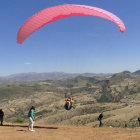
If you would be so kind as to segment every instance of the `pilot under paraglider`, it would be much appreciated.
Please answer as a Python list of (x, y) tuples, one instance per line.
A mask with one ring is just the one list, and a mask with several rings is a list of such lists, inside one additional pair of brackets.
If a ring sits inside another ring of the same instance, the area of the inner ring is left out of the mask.
[(74, 99), (73, 101), (70, 95), (69, 97), (65, 99), (66, 102), (64, 107), (65, 107), (66, 110), (70, 110), (72, 107), (73, 102), (74, 104)]

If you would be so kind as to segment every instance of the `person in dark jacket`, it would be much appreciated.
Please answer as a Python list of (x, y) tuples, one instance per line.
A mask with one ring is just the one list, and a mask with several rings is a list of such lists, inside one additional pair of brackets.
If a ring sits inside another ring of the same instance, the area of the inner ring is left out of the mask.
[(100, 122), (99, 127), (102, 127), (102, 124), (103, 112), (99, 115), (98, 119)]
[(29, 121), (29, 128), (28, 126), (29, 131), (34, 132), (36, 130), (33, 130), (34, 120), (34, 116), (35, 108), (36, 107), (32, 106), (29, 111), (28, 115)]
[(138, 117), (139, 127), (140, 125), (140, 117)]
[(0, 109), (0, 116), (1, 126), (3, 126), (4, 113), (2, 109)]

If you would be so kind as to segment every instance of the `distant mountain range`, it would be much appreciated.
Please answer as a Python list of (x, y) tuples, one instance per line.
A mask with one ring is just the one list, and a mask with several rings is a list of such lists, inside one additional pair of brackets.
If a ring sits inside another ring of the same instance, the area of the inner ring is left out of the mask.
[(134, 74), (140, 74), (140, 70), (138, 70), (133, 73)]
[(0, 84), (3, 83), (12, 82), (27, 81), (27, 80), (30, 81), (40, 80), (55, 79), (68, 78), (72, 77), (81, 76), (108, 76), (112, 74), (107, 74), (99, 73), (101, 74), (91, 73), (84, 73), (82, 74), (78, 73), (70, 74), (72, 73), (57, 72), (53, 72), (39, 73), (31, 72), (29, 73), (23, 73), (10, 75), (8, 76), (0, 77)]
[[(67, 78), (79, 76), (111, 76), (114, 74), (108, 73), (109, 74), (99, 73), (100, 74), (94, 73), (73, 73), (75, 74), (60, 72), (50, 72), (42, 73), (28, 72), (30, 73), (25, 73), (15, 74), (7, 76), (0, 77), (0, 84), (4, 83), (13, 82), (28, 81), (26, 80), (30, 81), (41, 80), (54, 79)], [(135, 71), (137, 72), (132, 73), (128, 71), (124, 71), (123, 73), (136, 74), (140, 74), (140, 70)]]

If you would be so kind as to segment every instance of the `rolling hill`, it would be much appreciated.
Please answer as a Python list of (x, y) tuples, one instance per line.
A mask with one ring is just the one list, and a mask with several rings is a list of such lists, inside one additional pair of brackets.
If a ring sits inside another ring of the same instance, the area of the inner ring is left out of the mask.
[[(105, 126), (120, 127), (138, 127), (137, 117), (140, 116), (140, 75), (135, 74), (126, 72), (121, 72), (123, 73), (118, 73), (111, 76), (84, 76), (86, 75), (71, 76), (68, 78), (60, 78), (30, 81), (25, 80), (22, 82), (0, 84), (0, 93), (1, 107), (5, 112), (5, 120), (8, 122), (24, 122), (28, 121), (27, 118), (28, 110), (33, 104), (36, 108), (35, 117), (36, 115), (36, 123), (41, 124), (58, 124), (77, 125), (98, 126), (98, 122), (97, 118), (100, 112), (104, 112), (104, 119), (103, 121)], [(68, 111), (64, 109), (64, 103), (65, 96), (69, 96), (68, 95), (72, 96), (75, 102), (72, 109)]]

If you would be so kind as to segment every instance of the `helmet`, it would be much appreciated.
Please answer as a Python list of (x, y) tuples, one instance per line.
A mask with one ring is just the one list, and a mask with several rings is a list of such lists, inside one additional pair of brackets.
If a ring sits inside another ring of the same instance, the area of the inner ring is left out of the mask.
[(69, 99), (71, 99), (71, 96), (69, 96)]

